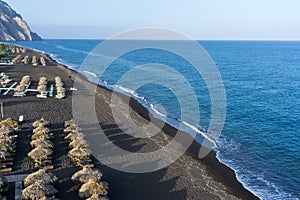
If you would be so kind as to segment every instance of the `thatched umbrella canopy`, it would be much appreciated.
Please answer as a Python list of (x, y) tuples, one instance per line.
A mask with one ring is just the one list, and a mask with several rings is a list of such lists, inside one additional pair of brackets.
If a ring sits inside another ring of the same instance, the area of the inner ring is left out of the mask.
[(107, 195), (108, 191), (108, 183), (104, 182), (98, 182), (93, 179), (90, 179), (87, 183), (83, 184), (79, 190), (79, 194), (80, 198), (88, 198), (92, 196), (93, 194), (106, 195)]
[(47, 85), (48, 81), (47, 83), (47, 80), (39, 80), (38, 85)]
[(19, 92), (23, 92), (25, 89), (25, 85), (18, 85), (15, 89), (15, 91)]
[(73, 149), (68, 152), (68, 156), (73, 159), (81, 159), (86, 158), (91, 156), (91, 155), (90, 151), (86, 148), (77, 147)]
[(72, 132), (70, 133), (63, 139), (73, 141), (76, 139), (83, 139), (84, 137), (83, 133), (79, 132), (73, 132), (75, 133)]
[(88, 148), (89, 146), (86, 140), (83, 139), (79, 137), (80, 138), (77, 138), (70, 143), (69, 146), (70, 148), (81, 147)]
[(31, 77), (29, 76), (23, 76), (21, 80), (21, 82), (27, 83), (26, 84), (30, 82)]
[(73, 132), (74, 133), (79, 131), (82, 130), (82, 129), (77, 126), (72, 126), (68, 127), (64, 129), (64, 133), (68, 134), (69, 133)]
[(63, 87), (64, 85), (65, 84), (61, 81), (55, 83), (56, 87)]
[(4, 160), (11, 157), (11, 154), (10, 153), (6, 151), (0, 150), (0, 160)]
[(34, 160), (34, 161), (39, 163), (40, 165), (42, 161), (43, 160), (48, 159), (49, 156), (53, 154), (53, 150), (49, 148), (41, 147), (43, 146), (39, 146), (37, 147), (30, 152), (29, 151), (28, 156)]
[(30, 145), (35, 148), (38, 146), (46, 147), (51, 148), (55, 147), (54, 146), (53, 142), (49, 141), (51, 140), (47, 140), (44, 138), (39, 138), (41, 139), (37, 139), (30, 142)]
[(99, 182), (100, 181), (102, 177), (102, 173), (98, 170), (96, 169), (92, 169), (88, 167), (83, 167), (83, 169), (79, 171), (72, 175), (71, 179), (74, 181), (75, 181), (79, 182), (83, 184), (88, 182), (91, 179), (93, 179)]
[(61, 82), (61, 77), (57, 76), (56, 78), (55, 76), (55, 82)]
[(26, 187), (30, 185), (34, 184), (38, 182), (39, 183), (48, 184), (53, 183), (59, 179), (56, 176), (49, 172), (45, 172), (47, 171), (44, 169), (39, 169), (38, 171), (31, 174), (27, 176), (24, 180), (24, 186)]
[(10, 118), (5, 119), (7, 120), (2, 120), (0, 123), (0, 127), (6, 126), (14, 129), (17, 128), (18, 128), (19, 124), (18, 126), (18, 122), (15, 121)]
[(57, 87), (56, 89), (57, 93), (65, 92), (65, 89), (62, 87)]
[(45, 184), (38, 183), (31, 185), (26, 188), (23, 190), (22, 191), (22, 198), (25, 199), (39, 199), (52, 195), (56, 194), (58, 192), (52, 185), (48, 184)]
[(6, 177), (2, 175), (0, 175), (0, 192), (4, 192), (8, 191), (8, 181)]
[(49, 140), (51, 137), (47, 134), (36, 134), (32, 135), (32, 140), (39, 140), (37, 139)]
[(66, 120), (64, 124), (65, 128), (71, 126), (76, 125), (75, 121), (72, 119), (68, 121), (67, 122)]
[(31, 139), (34, 140), (41, 138), (41, 137), (49, 139), (50, 137), (46, 131), (42, 130), (41, 130), (37, 132), (32, 135)]
[(109, 200), (109, 198), (105, 196), (100, 196), (102, 195), (96, 193), (94, 194), (89, 198), (85, 200)]
[(40, 124), (44, 126), (50, 126), (50, 121), (45, 120), (43, 117), (42, 118), (34, 122), (33, 122), (32, 126), (35, 128), (39, 126)]
[(47, 89), (47, 86), (45, 85), (39, 85), (37, 88), (38, 93), (39, 92), (48, 90)]
[(39, 124), (39, 126), (33, 130), (33, 134), (37, 133), (37, 132), (42, 130), (48, 133), (49, 133), (50, 130), (47, 128), (43, 126), (45, 125)]
[(39, 81), (47, 81), (47, 78), (42, 76), (42, 77), (39, 78)]

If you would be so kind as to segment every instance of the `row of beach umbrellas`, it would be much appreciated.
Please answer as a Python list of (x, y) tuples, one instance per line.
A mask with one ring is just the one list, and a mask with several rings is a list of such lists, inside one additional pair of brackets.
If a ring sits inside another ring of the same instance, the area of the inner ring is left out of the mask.
[(17, 47), (11, 47), (10, 50), (13, 54), (15, 53), (19, 54), (21, 52), (22, 53), (26, 53), (27, 50), (25, 48)]
[(14, 154), (16, 146), (15, 137), (16, 139), (15, 135), (12, 135), (16, 132), (14, 131), (18, 131), (18, 123), (10, 118), (7, 119), (0, 122), (0, 160), (1, 162), (5, 162), (6, 160), (7, 159), (12, 157), (12, 154)]
[(68, 157), (73, 161), (76, 166), (83, 166), (87, 160), (90, 160), (91, 154), (90, 150), (89, 150), (87, 141), (84, 138), (84, 136), (81, 130), (76, 123), (72, 123), (72, 121), (68, 121), (66, 122), (65, 123), (65, 127), (64, 132), (66, 135), (64, 139), (69, 141), (69, 146), (71, 149), (68, 153)]
[[(50, 172), (48, 172), (46, 168), (40, 168), (39, 170), (30, 174), (25, 178), (23, 182), (24, 188), (22, 191), (22, 199), (28, 199), (32, 200), (39, 199), (50, 199), (54, 200), (56, 199), (54, 195), (58, 192), (52, 184), (56, 182), (58, 178)], [(52, 156), (54, 144), (50, 141), (51, 137), (50, 131), (48, 127), (52, 124), (49, 121), (42, 118), (37, 120), (32, 123), (33, 128), (34, 128), (30, 144), (33, 149), (28, 154), (29, 157), (32, 158), (38, 167), (41, 167), (44, 160), (48, 160)], [(46, 79), (42, 77), (40, 79), (41, 84), (45, 83)]]
[(50, 126), (50, 122), (46, 120), (42, 117), (41, 119), (34, 122), (33, 122), (32, 126), (34, 127), (33, 133), (31, 137), (31, 140), (30, 145), (31, 145), (33, 149), (28, 153), (28, 156), (33, 159), (36, 164), (36, 166), (40, 167), (41, 166), (43, 161), (46, 160), (50, 159), (53, 153), (53, 148), (54, 144), (50, 141), (51, 137), (48, 126)]
[(71, 178), (76, 183), (80, 184), (79, 195), (80, 198), (91, 200), (108, 200), (107, 196), (109, 188), (107, 182), (101, 181), (102, 176), (102, 172), (96, 169), (92, 169), (92, 165), (85, 165), (84, 160), (90, 159), (91, 155), (90, 151), (88, 148), (89, 146), (87, 142), (84, 138), (84, 136), (79, 127), (74, 121), (75, 120), (65, 121), (65, 127), (64, 132), (68, 135), (64, 138), (69, 141), (69, 147), (72, 148), (69, 152), (68, 155), (73, 161), (77, 167), (78, 166), (83, 167), (83, 169), (75, 173)]
[[(28, 63), (29, 65), (30, 59), (28, 55), (27, 54), (22, 60), (23, 63), (27, 65)], [(40, 62), (42, 66), (46, 66), (46, 61), (44, 57), (42, 55), (40, 58)], [(33, 56), (31, 62), (32, 60), (32, 63), (34, 66), (38, 65), (37, 58), (36, 56)], [(20, 62), (21, 58), (20, 54), (19, 56), (15, 57), (17, 58), (16, 61)]]

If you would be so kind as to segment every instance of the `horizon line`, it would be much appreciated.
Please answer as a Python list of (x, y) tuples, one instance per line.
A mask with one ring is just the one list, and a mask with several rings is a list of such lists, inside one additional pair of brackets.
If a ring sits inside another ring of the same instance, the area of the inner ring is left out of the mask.
[[(191, 38), (191, 40), (198, 41), (268, 41), (273, 42), (271, 41), (277, 42), (275, 41), (288, 42), (300, 42), (300, 39), (214, 39), (200, 38), (196, 38), (198, 39)], [(42, 40), (113, 40), (115, 39), (106, 38), (108, 39), (102, 38), (42, 38)], [(122, 40), (126, 40), (130, 41), (131, 40), (136, 40), (134, 39), (120, 39)], [(145, 40), (153, 40), (151, 39), (142, 39)], [(167, 39), (160, 39), (163, 40), (169, 40)], [(8, 41), (11, 42), (17, 42), (15, 41)], [(168, 39), (171, 40), (173, 39)]]

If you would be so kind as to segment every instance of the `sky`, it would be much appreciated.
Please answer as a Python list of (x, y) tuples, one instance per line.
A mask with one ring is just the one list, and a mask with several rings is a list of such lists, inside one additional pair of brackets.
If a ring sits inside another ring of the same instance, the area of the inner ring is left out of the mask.
[(184, 1), (180, 0), (112, 0), (108, 1), (94, 0), (53, 0), (49, 1), (33, 0), (4, 0), (24, 18), (30, 26), (32, 30), (36, 32), (44, 38), (55, 39), (61, 38), (78, 39), (104, 39), (124, 31), (144, 27), (156, 27), (165, 28), (177, 31), (193, 39), (210, 40), (300, 40), (300, 0), (188, 0)]

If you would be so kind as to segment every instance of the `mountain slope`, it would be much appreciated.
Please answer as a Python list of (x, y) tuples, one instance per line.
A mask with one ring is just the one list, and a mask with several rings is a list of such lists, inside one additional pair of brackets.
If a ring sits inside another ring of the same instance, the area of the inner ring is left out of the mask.
[(24, 41), (41, 40), (41, 37), (35, 33), (31, 31), (29, 27), (26, 22), (22, 19), (21, 15), (19, 14), (15, 11), (6, 3), (2, 1), (0, 1), (0, 40), (3, 41)]

